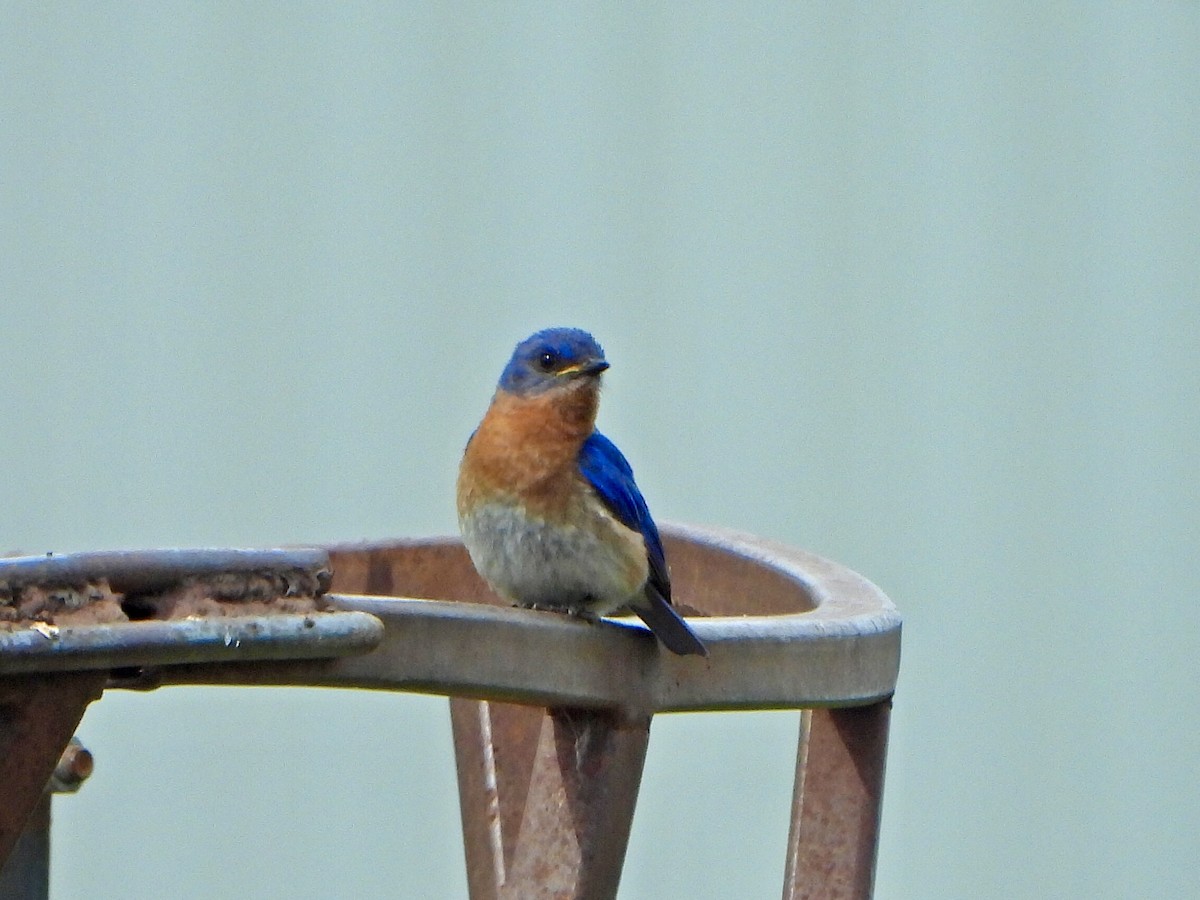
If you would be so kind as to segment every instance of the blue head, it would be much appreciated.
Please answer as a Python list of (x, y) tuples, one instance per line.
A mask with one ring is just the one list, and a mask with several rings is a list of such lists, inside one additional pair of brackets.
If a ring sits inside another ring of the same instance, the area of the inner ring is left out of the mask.
[(506, 392), (518, 395), (530, 395), (583, 380), (595, 380), (609, 367), (601, 347), (590, 334), (580, 329), (566, 328), (550, 328), (538, 332), (518, 344), (499, 381), (499, 387)]

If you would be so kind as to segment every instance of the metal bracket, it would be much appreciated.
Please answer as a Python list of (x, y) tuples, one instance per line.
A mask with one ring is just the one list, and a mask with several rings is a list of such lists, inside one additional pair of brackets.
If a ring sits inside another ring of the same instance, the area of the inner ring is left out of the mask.
[[(27, 560), (8, 572), (0, 561), (0, 610), (59, 607), (62, 619), (0, 630), (0, 852), (1, 860), (35, 805), (85, 705), (104, 688), (192, 684), (337, 686), (450, 695), (472, 898), (615, 897), (635, 804), (653, 715), (660, 712), (803, 708), (784, 898), (871, 896), (890, 702), (898, 674), (901, 620), (891, 602), (870, 582), (828, 560), (745, 535), (674, 525), (663, 530), (677, 603), (710, 651), (707, 659), (666, 654), (633, 619), (587, 623), (553, 613), (508, 608), (480, 581), (459, 541), (448, 538), (331, 547), (322, 551), (195, 551), (94, 555), (89, 559)], [(84, 593), (137, 621), (78, 622)], [(44, 590), (65, 573), (74, 592)]]

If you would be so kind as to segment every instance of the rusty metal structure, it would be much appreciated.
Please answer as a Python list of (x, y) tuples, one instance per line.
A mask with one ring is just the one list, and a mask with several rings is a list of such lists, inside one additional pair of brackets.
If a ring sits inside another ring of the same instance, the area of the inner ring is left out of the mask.
[(783, 898), (865, 898), (872, 894), (890, 706), (899, 667), (901, 619), (891, 603), (872, 583), (828, 560), (741, 534), (676, 526), (662, 530), (677, 601), (710, 651), (707, 658), (671, 656), (634, 620), (579, 621), (563, 615), (504, 607), (478, 578), (461, 543), (449, 538), (335, 546), (319, 550), (111, 552), (0, 561), (0, 861), (0, 897), (45, 898), (48, 892), (50, 795), (77, 788), (91, 771), (91, 756), (71, 738), (86, 708), (108, 689), (151, 690), (170, 685), (307, 685), (434, 693), (450, 697), (470, 896), (476, 900), (616, 897), (654, 714), (762, 709), (802, 709), (787, 855), (783, 863)]

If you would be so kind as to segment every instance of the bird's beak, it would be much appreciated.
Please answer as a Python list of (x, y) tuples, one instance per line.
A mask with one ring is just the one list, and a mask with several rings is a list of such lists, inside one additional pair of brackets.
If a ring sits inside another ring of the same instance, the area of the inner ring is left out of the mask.
[(565, 376), (582, 375), (589, 375), (594, 376), (600, 374), (609, 368), (609, 363), (603, 360), (593, 360), (581, 362), (575, 365), (567, 367), (559, 371), (559, 375)]

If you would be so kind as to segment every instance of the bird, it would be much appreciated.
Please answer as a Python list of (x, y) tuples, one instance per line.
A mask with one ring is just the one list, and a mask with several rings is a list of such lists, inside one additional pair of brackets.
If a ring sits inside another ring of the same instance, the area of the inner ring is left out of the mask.
[(497, 594), (518, 606), (569, 613), (590, 620), (630, 608), (667, 649), (677, 654), (708, 656), (705, 646), (671, 604), (671, 582), (661, 537), (627, 460), (614, 443), (595, 429), (602, 374), (610, 367), (602, 349), (589, 332), (575, 328), (547, 328), (518, 343), (500, 377), (488, 409), (465, 446), (457, 477), (456, 502), (462, 540), (478, 573)]

